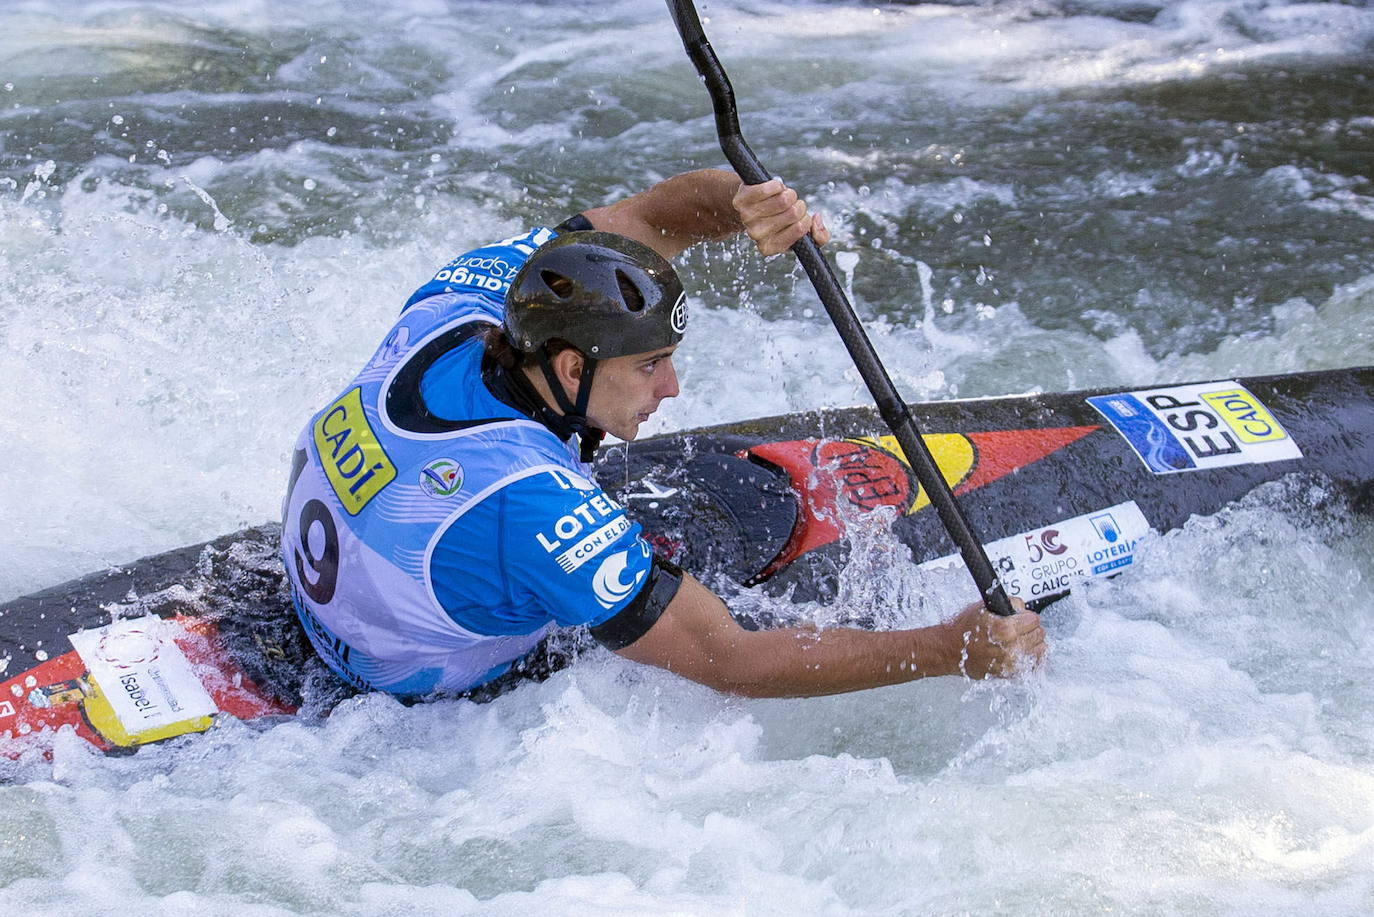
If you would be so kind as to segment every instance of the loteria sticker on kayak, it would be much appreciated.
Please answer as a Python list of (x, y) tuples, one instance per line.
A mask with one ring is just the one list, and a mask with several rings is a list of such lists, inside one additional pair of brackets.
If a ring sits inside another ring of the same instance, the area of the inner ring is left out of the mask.
[(1302, 450), (1255, 395), (1235, 381), (1198, 384), (1091, 397), (1087, 400), (1123, 435), (1149, 470), (1157, 475), (1244, 464), (1270, 462), (1302, 458)]
[[(1194, 515), (1210, 515), (1262, 485), (1299, 473), (1357, 507), (1374, 504), (1374, 367), (1167, 386), (926, 403), (910, 406), (941, 471), (1011, 594), (1038, 608), (1086, 579), (1129, 569), (1143, 535), (1177, 528)], [(268, 524), (79, 579), (0, 605), (0, 753), (17, 754), (63, 727), (109, 752), (204, 730), (223, 716), (248, 719), (294, 711), (303, 702), (303, 684), (331, 684), (300, 632), (278, 557), (279, 526)], [(904, 545), (914, 566), (958, 566), (955, 549), (900, 450), (871, 407), (787, 415), (665, 435), (601, 450), (597, 479), (643, 528), (654, 549), (725, 592), (752, 585), (798, 602), (831, 600), (852, 547), (861, 539)], [(356, 427), (340, 443), (341, 474), (385, 465)], [(435, 466), (433, 498), (440, 499), (463, 469)], [(382, 477), (385, 466), (355, 494), (361, 502)], [(329, 706), (312, 694), (311, 709)]]

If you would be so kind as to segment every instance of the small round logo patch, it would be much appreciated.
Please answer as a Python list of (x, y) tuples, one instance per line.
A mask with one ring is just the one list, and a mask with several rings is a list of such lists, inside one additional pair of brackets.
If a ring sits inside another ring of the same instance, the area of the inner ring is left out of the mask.
[(678, 334), (684, 334), (687, 324), (687, 299), (684, 291), (679, 297), (672, 309), (670, 315), (670, 325), (673, 331)]
[(385, 340), (376, 358), (376, 362), (380, 364), (390, 362), (404, 353), (409, 344), (410, 330), (407, 326), (402, 326), (391, 333)]
[(646, 575), (646, 570), (637, 571), (628, 583), (622, 578), (629, 562), (629, 551), (621, 551), (605, 558), (601, 563), (593, 578), (593, 591), (599, 603), (606, 608), (613, 608), (632, 593)]
[(105, 633), (100, 637), (96, 652), (98, 657), (116, 668), (125, 669), (154, 662), (160, 657), (161, 642), (155, 634), (141, 628), (132, 627)]
[(441, 499), (453, 496), (461, 489), (464, 478), (463, 468), (457, 461), (447, 458), (441, 458), (429, 462), (420, 473), (419, 484), (422, 490), (431, 497)]

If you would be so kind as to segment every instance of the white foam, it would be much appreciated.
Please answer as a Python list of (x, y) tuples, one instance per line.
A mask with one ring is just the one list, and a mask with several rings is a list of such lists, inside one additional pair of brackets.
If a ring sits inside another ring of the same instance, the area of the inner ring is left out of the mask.
[[(1047, 669), (1022, 681), (987, 685), (945, 679), (817, 700), (739, 701), (603, 653), (493, 703), (402, 706), (379, 696), (350, 701), (324, 723), (224, 724), (209, 734), (106, 759), (70, 733), (55, 738), (54, 760), (0, 761), (0, 899), (6, 912), (191, 914), (372, 913), (993, 913), (1184, 912), (1356, 914), (1368, 908), (1374, 847), (1373, 535), (1367, 522), (1258, 499), (1150, 541), (1126, 576), (1087, 586), (1045, 617), (1053, 648)], [(35, 116), (38, 77), (152, 74), (160, 41), (209, 54), (218, 39), (258, 54), (265, 38), (291, 46), (267, 90), (230, 88), (211, 99), (176, 87), (109, 100), (132, 134), (143, 106), (293, 104), (330, 93), (333, 110), (371, 123), (385, 94), (415, 84), (405, 117), (455, 126), (453, 141), (351, 158), (346, 129), (236, 154), (171, 149), (132, 165), (112, 153), (77, 176), (42, 152), (0, 191), (0, 423), (1, 598), (276, 516), (289, 449), (300, 425), (365, 359), (409, 292), (458, 250), (518, 230), (542, 203), (601, 203), (659, 173), (715, 162), (708, 113), (656, 0), (585, 4), (400, 1), (366, 9), (334, 1), (233, 0), (188, 14), (182, 2), (19, 2), (0, 14), (0, 43), (11, 123)], [(1312, 66), (1365, 52), (1370, 11), (1357, 5), (1188, 0), (1166, 3), (1153, 23), (1123, 21), (1116, 0), (1064, 17), (1053, 4), (901, 5), (711, 1), (707, 27), (769, 145), (808, 132), (794, 162), (827, 161), (837, 183), (812, 197), (833, 219), (858, 309), (901, 391), (912, 399), (1137, 384), (1374, 363), (1374, 274), (1356, 275), (1332, 294), (1254, 307), (1254, 320), (1204, 349), (1163, 356), (1149, 348), (1151, 317), (1190, 314), (1162, 288), (1081, 304), (1105, 331), (1037, 324), (1038, 304), (1009, 295), (1014, 276), (961, 285), (927, 254), (912, 225), (961, 226), (974, 254), (1008, 244), (999, 231), (972, 223), (979, 210), (1026, 207), (1019, 181), (962, 176), (960, 163), (985, 153), (907, 130), (890, 143), (847, 137), (854, 104), (886, 127), (932, 105), (974, 122), (992, 105), (1056, 90), (1137, 84), (1297, 54)], [(679, 361), (685, 395), (666, 403), (645, 433), (866, 401), (869, 397), (805, 281), (784, 258), (761, 266), (741, 242), (688, 258), (694, 324)], [(859, 609), (892, 626), (928, 623), (950, 613), (967, 587), (963, 574), (914, 571), (883, 537), (859, 538), (838, 606), (799, 609), (822, 624)], [(1220, 143), (1186, 147), (1166, 166), (1051, 171), (1048, 188), (1076, 207), (1150, 197), (1170, 182), (1236, 178), (1250, 167)], [(1298, 161), (1269, 170), (1261, 188), (1300, 213), (1369, 220), (1365, 186)], [(310, 192), (376, 199), (355, 225), (314, 228)], [(592, 117), (619, 106), (653, 114), (622, 135)], [(567, 147), (552, 165), (521, 158), (523, 144)], [(874, 283), (888, 271), (910, 280), (910, 290)], [(1328, 128), (1367, 132), (1366, 117)], [(585, 103), (559, 89), (595, 89)]]
[[(1015, 892), (1032, 900), (1126, 901), (1165, 907), (1191, 900), (1253, 899), (1263, 910), (1306, 897), (1341, 911), (1361, 896), (1374, 837), (1374, 778), (1358, 761), (1368, 753), (1369, 666), (1367, 646), (1328, 635), (1368, 633), (1369, 614), (1348, 615), (1368, 589), (1347, 575), (1363, 536), (1315, 525), (1294, 526), (1257, 503), (1148, 544), (1132, 573), (1081, 592), (1050, 621), (1055, 652), (1047, 671), (1022, 684), (978, 685), (942, 680), (810, 701), (739, 701), (603, 654), (486, 707), (450, 702), (406, 708), (377, 695), (348, 702), (323, 725), (286, 724), (262, 733), (235, 727), (123, 761), (100, 759), (74, 739), (58, 746), (54, 782), (9, 801), (6, 818), (27, 818), (33, 845), (64, 873), (63, 891), (75, 905), (93, 906), (102, 894), (140, 907), (175, 889), (193, 889), (197, 901), (260, 898), (301, 909), (337, 911), (358, 900), (414, 901), (417, 907), (554, 908), (590, 913), (612, 901), (631, 909), (808, 913), (818, 909), (901, 910), (963, 902), (982, 908)], [(33, 907), (52, 886), (19, 858), (7, 894), (16, 907)], [(1337, 711), (1319, 701), (1339, 686), (1346, 693)], [(64, 853), (77, 837), (100, 857)], [(862, 580), (847, 597), (864, 602)]]
[[(13, 538), (0, 592), (13, 595), (57, 579), (275, 517), (289, 449), (301, 424), (367, 358), (409, 291), (461, 245), (440, 231), (431, 239), (369, 253), (349, 239), (313, 238), (291, 249), (249, 245), (237, 231), (206, 232), (142, 209), (126, 212), (123, 191), (67, 192), (52, 224), (27, 207), (0, 200), (0, 246), (5, 278), (0, 293), (13, 306), (1, 324), (0, 386), (27, 393), (0, 418), (10, 456), (21, 472), (0, 479), (0, 500), (10, 511)], [(481, 213), (439, 207), (435, 226), (460, 225), (500, 237), (513, 228)]]

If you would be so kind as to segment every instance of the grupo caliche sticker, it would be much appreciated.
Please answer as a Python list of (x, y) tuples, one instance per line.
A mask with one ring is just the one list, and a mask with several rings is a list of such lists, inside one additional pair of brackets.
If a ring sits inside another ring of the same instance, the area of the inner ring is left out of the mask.
[[(985, 544), (985, 549), (1007, 592), (1028, 601), (1042, 599), (1069, 591), (1075, 582), (1118, 572), (1133, 563), (1138, 540), (1150, 531), (1150, 525), (1134, 500), (1098, 510)], [(952, 566), (961, 562), (959, 555), (952, 554), (919, 565), (928, 569)]]

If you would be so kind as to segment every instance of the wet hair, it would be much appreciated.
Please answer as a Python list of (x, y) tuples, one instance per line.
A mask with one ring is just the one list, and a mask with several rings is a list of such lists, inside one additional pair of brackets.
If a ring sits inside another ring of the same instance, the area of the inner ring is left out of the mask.
[[(506, 370), (514, 370), (518, 368), (538, 366), (538, 353), (523, 353), (514, 346), (501, 326), (493, 326), (484, 333), (483, 340), (486, 354), (495, 362)], [(566, 340), (556, 338), (548, 340), (545, 345), (551, 358), (564, 350), (577, 348)]]

